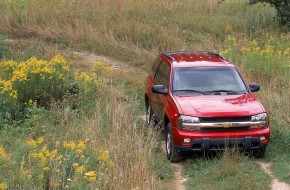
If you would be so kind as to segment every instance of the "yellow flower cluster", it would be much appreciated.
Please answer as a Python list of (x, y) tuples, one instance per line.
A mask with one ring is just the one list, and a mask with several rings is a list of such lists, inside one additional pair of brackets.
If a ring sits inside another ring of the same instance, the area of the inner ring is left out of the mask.
[(98, 152), (99, 153), (98, 158), (99, 161), (103, 161), (104, 162), (110, 166), (112, 165), (112, 161), (113, 160), (109, 159), (109, 151), (106, 150), (102, 147), (101, 147)]
[(79, 154), (83, 152), (86, 147), (85, 142), (81, 140), (79, 140), (78, 143), (77, 143), (73, 141), (68, 141), (70, 142), (64, 141), (63, 143), (63, 147), (69, 149), (73, 150), (75, 153)]
[(95, 73), (100, 74), (112, 74), (113, 70), (106, 62), (94, 62), (93, 65), (93, 69)]
[(39, 60), (34, 57), (27, 61), (21, 62), (12, 61), (12, 60), (8, 61), (4, 61), (0, 62), (0, 93), (5, 94), (3, 93), (7, 93), (13, 98), (17, 100), (19, 91), (15, 88), (16, 83), (26, 84), (32, 80), (52, 80), (54, 77), (56, 80), (63, 79), (65, 73), (69, 72), (69, 64), (61, 55), (56, 55), (49, 61)]
[[(57, 142), (54, 149), (50, 150), (46, 147), (44, 137), (40, 137), (36, 139), (28, 139), (26, 144), (30, 149), (28, 156), (27, 162), (22, 161), (20, 165), (20, 170), (23, 177), (26, 177), (22, 174), (27, 173), (35, 177), (39, 180), (45, 182), (45, 178), (48, 176), (52, 179), (56, 178), (64, 177), (72, 183), (86, 183), (92, 185), (97, 181), (97, 170), (93, 170), (89, 168), (96, 167), (97, 169), (100, 163), (100, 168), (109, 168), (107, 167), (113, 164), (109, 157), (109, 152), (105, 148), (101, 147), (95, 156), (88, 153), (86, 149), (87, 147), (86, 141), (82, 140), (75, 141), (73, 140)], [(55, 183), (53, 187), (59, 187), (59, 183)], [(25, 172), (24, 170), (26, 167), (29, 171)], [(93, 160), (98, 161), (100, 162), (95, 162)], [(92, 165), (97, 163), (98, 165)], [(93, 162), (90, 163), (91, 159)]]
[(96, 171), (89, 171), (85, 173), (85, 178), (89, 181), (91, 182), (96, 181)]
[(1, 182), (0, 185), (0, 190), (6, 190), (8, 187), (6, 183), (5, 182)]
[(82, 80), (86, 82), (90, 82), (94, 79), (90, 77), (87, 73), (83, 72), (79, 73), (75, 72), (74, 75), (76, 80)]
[(37, 148), (38, 144), (42, 144), (44, 141), (44, 137), (40, 137), (35, 140), (33, 139), (30, 139), (26, 142), (27, 144), (30, 148), (35, 148), (33, 149)]
[(10, 160), (9, 159), (9, 157), (4, 148), (0, 146), (0, 158), (1, 158), (6, 161)]
[(255, 40), (250, 41), (244, 46), (241, 49), (242, 52), (245, 53), (258, 53), (265, 56), (278, 56), (276, 57), (288, 56), (289, 58), (290, 54), (290, 49), (289, 47), (283, 50), (277, 49), (271, 45), (267, 44), (263, 46), (259, 46), (258, 42), (254, 39)]

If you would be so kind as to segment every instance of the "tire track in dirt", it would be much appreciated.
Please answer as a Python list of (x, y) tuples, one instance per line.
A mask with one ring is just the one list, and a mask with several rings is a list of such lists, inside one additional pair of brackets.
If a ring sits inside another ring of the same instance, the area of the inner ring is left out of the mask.
[[(184, 175), (183, 177), (183, 172), (185, 167), (185, 163), (184, 161), (180, 161), (177, 163), (172, 163), (172, 164), (175, 169), (174, 174), (175, 178), (171, 183), (171, 189), (176, 190), (186, 190), (186, 186), (185, 184), (188, 179)], [(164, 141), (162, 141), (162, 149), (164, 153), (165, 155), (166, 153), (166, 142)]]
[(257, 162), (259, 161), (255, 162), (262, 168), (264, 172), (268, 174), (272, 179), (271, 184), (271, 190), (290, 190), (290, 185), (284, 182), (283, 182), (276, 178), (270, 169), (270, 168), (272, 164), (273, 163), (261, 162)]
[(131, 71), (132, 69), (132, 67), (130, 67), (124, 63), (110, 59), (106, 57), (97, 55), (93, 53), (89, 52), (83, 52), (73, 51), (68, 50), (70, 51), (62, 51), (59, 53), (63, 53), (76, 56), (79, 57), (88, 63), (91, 64), (94, 62), (104, 62), (108, 64), (108, 66), (112, 68), (112, 69), (121, 70), (125, 72)]
[[(185, 163), (182, 161), (181, 161), (177, 163), (172, 163), (172, 167), (173, 166), (175, 171), (174, 172), (174, 179), (170, 184), (170, 189), (175, 190), (186, 190), (186, 188), (185, 184), (188, 179), (187, 178), (183, 176), (183, 172), (185, 167)], [(166, 155), (166, 143), (165, 141), (161, 141), (161, 147), (165, 155)], [(141, 115), (143, 116), (139, 116), (140, 119), (144, 121), (146, 121), (146, 115)]]

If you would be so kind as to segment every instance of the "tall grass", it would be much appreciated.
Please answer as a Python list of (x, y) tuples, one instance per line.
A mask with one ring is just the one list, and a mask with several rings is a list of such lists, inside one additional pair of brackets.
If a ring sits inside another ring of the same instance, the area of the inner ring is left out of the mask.
[[(138, 121), (133, 110), (142, 108), (143, 90), (141, 76), (147, 76), (143, 70), (147, 69), (154, 55), (161, 51), (186, 49), (191, 50), (215, 50), (229, 51), (224, 56), (237, 64), (247, 82), (258, 82), (262, 84), (260, 92), (256, 93), (271, 115), (272, 121), (272, 141), (269, 146), (269, 151), (267, 159), (274, 162), (275, 170), (283, 171), (280, 176), (285, 176), (289, 171), (286, 166), (289, 134), (289, 81), (289, 57), (280, 57), (275, 54), (271, 59), (256, 52), (247, 52), (242, 50), (250, 42), (256, 40), (259, 48), (265, 48), (267, 44), (276, 50), (286, 50), (289, 45), (289, 34), (281, 36), (273, 19), (276, 13), (273, 8), (264, 4), (258, 4), (254, 6), (247, 5), (245, 0), (226, 0), (221, 3), (214, 0), (195, 0), (161, 1), (147, 0), (143, 1), (123, 0), (87, 1), (55, 0), (3, 0), (0, 4), (0, 31), (12, 37), (39, 39), (51, 43), (57, 43), (63, 48), (72, 48), (92, 51), (127, 61), (132, 65), (144, 69), (138, 73), (128, 74), (124, 76), (118, 74), (117, 80), (113, 84), (118, 80), (126, 81), (130, 89), (107, 86), (107, 90), (103, 91), (97, 99), (97, 103), (88, 103), (80, 110), (75, 110), (73, 106), (69, 106), (71, 99), (66, 100), (53, 108), (48, 116), (40, 110), (35, 111), (39, 116), (33, 123), (33, 128), (19, 136), (18, 131), (6, 129), (1, 135), (0, 141), (12, 156), (13, 162), (19, 164), (12, 168), (14, 173), (2, 173), (5, 179), (11, 176), (15, 176), (13, 180), (17, 182), (17, 174), (23, 156), (29, 151), (25, 146), (26, 136), (38, 137), (44, 135), (54, 143), (55, 141), (89, 139), (91, 153), (96, 155), (100, 146), (107, 150), (114, 164), (110, 171), (100, 171), (105, 176), (103, 181), (108, 189), (130, 189), (139, 187), (141, 189), (153, 189), (158, 188), (158, 182), (147, 166), (150, 159), (155, 161), (158, 159), (150, 157), (155, 139), (155, 134), (142, 129), (143, 124)], [(231, 187), (235, 181), (239, 181), (238, 185), (242, 189), (244, 184), (249, 184), (254, 188), (260, 179), (267, 180), (263, 173), (256, 171), (254, 164), (240, 157), (226, 155), (220, 159), (209, 163), (205, 159), (188, 167), (187, 171), (194, 180), (189, 182), (189, 187), (196, 187), (196, 181), (200, 182), (200, 186), (212, 189)], [(46, 50), (53, 52), (57, 50), (40, 47), (36, 42), (27, 52), (39, 52), (39, 47), (48, 54)], [(129, 90), (130, 93), (137, 91), (137, 99), (125, 97)], [(21, 47), (15, 46), (13, 51), (21, 54), (25, 51)], [(228, 35), (235, 38), (235, 43), (231, 44), (227, 40)], [(208, 183), (208, 175), (212, 180), (218, 183)], [(255, 176), (249, 179), (249, 174)]]
[[(98, 73), (98, 82), (94, 81), (85, 73), (75, 74), (77, 80), (69, 82), (81, 83), (75, 87), (76, 92), (66, 96), (60, 100), (51, 100), (48, 110), (40, 107), (36, 107), (36, 103), (30, 107), (31, 117), (25, 119), (23, 124), (12, 127), (10, 123), (6, 124), (0, 119), (0, 185), (1, 189), (9, 188), (48, 189), (61, 189), (65, 188), (80, 189), (156, 189), (160, 189), (158, 178), (150, 167), (153, 154), (152, 153), (156, 143), (156, 133), (148, 129), (136, 114), (136, 110), (139, 106), (135, 96), (127, 97), (123, 86), (113, 86), (110, 81), (100, 80), (103, 75), (111, 70), (106, 66), (98, 66), (94, 72)], [(97, 65), (105, 65), (97, 62)], [(49, 82), (49, 78), (45, 79)]]
[(275, 15), (275, 11), (271, 8), (258, 5), (249, 8), (245, 0), (228, 0), (221, 3), (217, 1), (206, 1), (196, 0), (160, 1), (148, 0), (144, 1), (122, 0), (117, 0), (95, 1), (91, 0), (83, 1), (79, 0), (75, 1), (67, 0), (60, 1), (56, 0), (26, 0), (21, 3), (17, 1), (4, 1), (2, 4), (0, 27), (2, 32), (6, 32), (14, 36), (23, 37), (39, 37), (43, 39), (65, 44), (70, 47), (83, 48), (93, 50), (100, 53), (112, 56), (141, 65), (158, 52), (172, 50), (191, 49), (195, 50), (202, 49), (216, 50), (223, 39), (225, 35), (235, 32), (248, 32), (250, 34), (257, 30), (257, 27), (264, 32), (267, 32), (269, 27), (272, 27), (271, 18)]

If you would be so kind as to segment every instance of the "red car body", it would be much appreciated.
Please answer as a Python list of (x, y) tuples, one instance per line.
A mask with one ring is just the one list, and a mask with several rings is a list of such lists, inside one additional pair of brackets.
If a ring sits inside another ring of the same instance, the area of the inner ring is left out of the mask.
[[(231, 68), (236, 69), (234, 65), (216, 53), (199, 51), (197, 52), (165, 52), (160, 54), (153, 63), (151, 70), (147, 78), (145, 88), (145, 100), (147, 111), (146, 119), (148, 124), (153, 120), (164, 128), (166, 132), (166, 139), (167, 157), (173, 162), (179, 160), (184, 152), (218, 151), (223, 150), (227, 147), (236, 147), (242, 150), (253, 152), (257, 152), (259, 157), (263, 157), (270, 138), (269, 118), (265, 110), (262, 105), (252, 93), (252, 91), (259, 91), (259, 84), (254, 83), (247, 87), (243, 79), (241, 79), (245, 88), (245, 92), (237, 94), (224, 92), (216, 92), (207, 94), (202, 92), (198, 93), (178, 94), (173, 91), (175, 79), (174, 71), (180, 69), (187, 70), (193, 68), (201, 68), (205, 70), (208, 68), (226, 69)], [(203, 82), (197, 79), (192, 81), (201, 86)], [(216, 80), (214, 76), (208, 80)], [(182, 81), (187, 83), (189, 81)]]

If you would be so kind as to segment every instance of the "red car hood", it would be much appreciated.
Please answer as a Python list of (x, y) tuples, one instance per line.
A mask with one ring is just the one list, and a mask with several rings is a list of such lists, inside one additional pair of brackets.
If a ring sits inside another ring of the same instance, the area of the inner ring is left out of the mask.
[(244, 116), (248, 116), (258, 114), (264, 112), (265, 110), (255, 96), (251, 94), (245, 94), (243, 95), (216, 95), (194, 96), (174, 96), (174, 97), (180, 106), (181, 110), (182, 110), (184, 115), (187, 115), (201, 117), (227, 117)]

